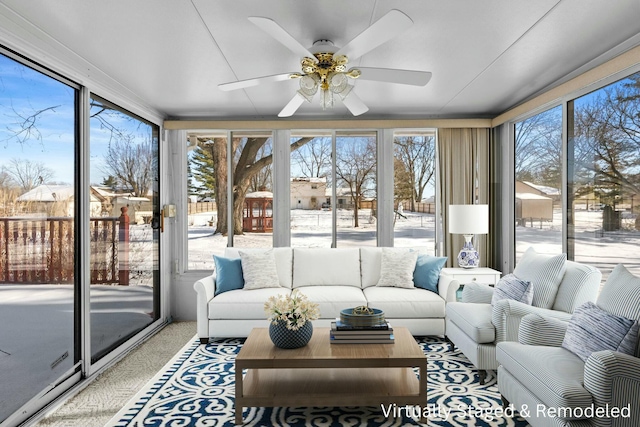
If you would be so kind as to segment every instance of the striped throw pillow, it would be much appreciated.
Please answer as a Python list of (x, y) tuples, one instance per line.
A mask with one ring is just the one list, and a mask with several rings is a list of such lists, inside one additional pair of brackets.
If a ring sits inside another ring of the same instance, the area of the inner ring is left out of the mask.
[(566, 254), (553, 255), (545, 255), (537, 253), (534, 248), (530, 247), (523, 255), (514, 269), (513, 274), (518, 278), (525, 281), (531, 282), (533, 289), (533, 296), (532, 305), (538, 307), (552, 309), (558, 289), (564, 275), (566, 268)]
[(637, 346), (639, 325), (638, 321), (629, 319), (609, 313), (601, 309), (592, 302), (587, 302), (577, 308), (574, 312), (568, 326), (561, 346), (577, 355), (584, 361), (588, 359), (591, 353), (604, 350), (610, 350), (627, 354), (633, 355)]
[(518, 278), (513, 274), (507, 274), (499, 280), (495, 287), (491, 301), (492, 305), (501, 300), (505, 299), (509, 299), (521, 302), (530, 306), (534, 297), (532, 283)]

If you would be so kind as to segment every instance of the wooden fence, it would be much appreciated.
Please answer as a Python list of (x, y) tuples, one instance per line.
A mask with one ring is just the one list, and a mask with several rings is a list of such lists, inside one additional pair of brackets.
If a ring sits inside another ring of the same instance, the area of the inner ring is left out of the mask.
[[(27, 218), (10, 217), (0, 219), (0, 283), (31, 284), (70, 284), (74, 282), (76, 259), (74, 228), (74, 219), (67, 217)], [(90, 268), (91, 284), (113, 284), (128, 285), (129, 281), (128, 260), (129, 244), (128, 234), (129, 222), (126, 207), (121, 217), (103, 217), (90, 219)]]
[(198, 202), (196, 203), (187, 203), (188, 210), (188, 214), (192, 214), (204, 212), (213, 212), (217, 211), (216, 202)]

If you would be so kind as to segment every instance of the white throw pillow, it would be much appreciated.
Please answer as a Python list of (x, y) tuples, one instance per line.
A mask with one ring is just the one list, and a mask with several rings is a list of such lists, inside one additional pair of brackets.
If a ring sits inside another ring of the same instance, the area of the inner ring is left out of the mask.
[(251, 290), (263, 288), (267, 288), (280, 287), (278, 275), (277, 274), (275, 258), (272, 249), (264, 252), (251, 252), (239, 251), (241, 262), (243, 275), (245, 283), (244, 290)]
[(531, 246), (518, 262), (513, 272), (516, 277), (524, 281), (531, 282), (533, 289), (533, 297), (532, 304), (533, 306), (551, 309), (553, 306), (560, 282), (562, 281), (566, 268), (566, 254), (552, 255), (545, 255), (537, 253)]
[(418, 252), (407, 250), (395, 250), (392, 248), (383, 248), (382, 252), (380, 277), (378, 281), (377, 286), (389, 287), (414, 288), (413, 275), (415, 269), (418, 256)]

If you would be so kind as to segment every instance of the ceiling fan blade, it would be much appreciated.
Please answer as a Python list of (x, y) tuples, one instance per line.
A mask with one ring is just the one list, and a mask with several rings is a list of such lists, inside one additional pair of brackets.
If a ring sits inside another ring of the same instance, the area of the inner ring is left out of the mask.
[(281, 111), (278, 115), (278, 117), (289, 117), (293, 115), (302, 104), (306, 100), (301, 96), (297, 92), (289, 102)]
[(345, 99), (342, 100), (345, 105), (354, 116), (358, 116), (368, 111), (369, 109), (357, 95), (352, 91), (351, 91)]
[(335, 53), (335, 55), (346, 55), (351, 61), (361, 56), (377, 47), (387, 41), (397, 36), (414, 23), (409, 17), (401, 11), (393, 9), (366, 29)]
[(277, 23), (270, 18), (262, 17), (247, 17), (250, 21), (272, 37), (288, 48), (301, 58), (306, 57), (312, 58), (316, 63), (317, 61), (314, 55), (294, 38), (283, 28)]
[(430, 80), (432, 76), (431, 72), (409, 70), (362, 67), (358, 67), (356, 68), (362, 72), (358, 79), (395, 83), (418, 86), (425, 86)]
[(224, 91), (228, 91), (246, 88), (256, 86), (260, 84), (265, 83), (275, 82), (289, 80), (291, 75), (296, 73), (286, 73), (282, 74), (261, 77), (232, 82), (217, 85), (219, 89)]

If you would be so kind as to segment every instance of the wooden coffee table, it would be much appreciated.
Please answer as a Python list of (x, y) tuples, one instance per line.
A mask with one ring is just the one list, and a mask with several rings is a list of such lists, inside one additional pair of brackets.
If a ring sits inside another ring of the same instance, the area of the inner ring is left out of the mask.
[[(329, 328), (314, 328), (313, 336), (308, 345), (298, 349), (281, 349), (274, 346), (270, 339), (267, 328), (256, 328), (252, 330), (235, 360), (235, 424), (243, 424), (243, 407), (356, 406), (377, 406), (390, 404), (426, 406), (427, 402), (427, 358), (407, 328), (394, 328), (395, 344), (330, 344)], [(414, 374), (413, 367), (419, 368), (419, 378)]]

